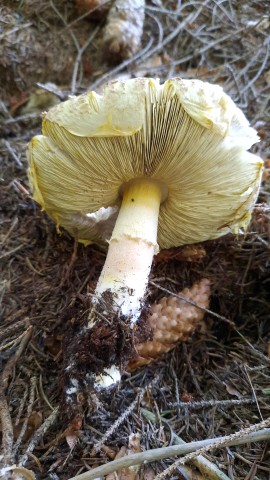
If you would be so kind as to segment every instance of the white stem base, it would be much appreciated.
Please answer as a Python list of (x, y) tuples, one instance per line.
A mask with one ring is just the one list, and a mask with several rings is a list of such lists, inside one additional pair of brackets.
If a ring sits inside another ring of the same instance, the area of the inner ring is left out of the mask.
[(141, 312), (142, 303), (148, 283), (148, 279), (154, 254), (158, 252), (157, 238), (158, 218), (162, 192), (161, 186), (156, 182), (150, 179), (137, 179), (126, 185), (120, 210), (112, 235), (106, 260), (95, 293), (98, 301), (104, 291), (112, 291), (115, 310), (130, 318), (130, 323), (132, 327), (139, 317)]

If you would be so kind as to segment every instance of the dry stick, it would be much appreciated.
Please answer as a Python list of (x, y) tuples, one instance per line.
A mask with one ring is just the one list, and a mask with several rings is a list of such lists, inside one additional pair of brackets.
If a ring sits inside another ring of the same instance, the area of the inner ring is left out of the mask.
[(267, 357), (262, 353), (255, 348), (245, 337), (239, 330), (235, 329), (234, 329), (237, 334), (243, 339), (255, 356), (259, 358), (263, 361), (269, 364), (270, 362), (270, 358)]
[(268, 38), (267, 40), (267, 43), (266, 54), (261, 66), (255, 76), (249, 81), (247, 85), (244, 86), (241, 92), (242, 94), (250, 88), (262, 74), (265, 69), (268, 59), (270, 51), (269, 53), (270, 42)]
[(246, 26), (242, 27), (241, 27), (237, 30), (229, 33), (215, 40), (210, 43), (208, 43), (203, 47), (200, 49), (194, 51), (191, 55), (186, 55), (188, 56), (184, 57), (177, 61), (172, 61), (173, 65), (178, 66), (194, 58), (194, 56), (200, 55), (211, 49), (215, 46), (229, 39), (233, 36), (235, 36), (244, 31), (246, 32), (257, 26), (258, 26), (261, 21), (261, 19), (255, 26), (251, 27)]
[(15, 150), (11, 147), (10, 143), (6, 140), (4, 140), (4, 143), (7, 149), (12, 156), (16, 163), (19, 168), (23, 168), (23, 164), (20, 159)]
[[(202, 475), (206, 476), (207, 480), (230, 480), (228, 476), (221, 471), (217, 466), (202, 455), (198, 455), (192, 461), (193, 465), (195, 465)], [(172, 432), (173, 436), (173, 443), (177, 445), (186, 445), (187, 443), (181, 438)], [(184, 465), (183, 468), (185, 468)]]
[(122, 414), (105, 433), (99, 441), (94, 447), (95, 452), (99, 452), (107, 439), (112, 435), (115, 431), (123, 422), (130, 414), (138, 404), (144, 395), (148, 388), (152, 387), (157, 381), (159, 377), (157, 377), (159, 376), (155, 377), (153, 381), (148, 384), (147, 386), (140, 390), (135, 399), (129, 406)]
[(13, 449), (13, 452), (14, 458), (20, 446), (27, 428), (29, 419), (32, 412), (33, 406), (35, 399), (35, 391), (37, 383), (37, 379), (34, 375), (30, 380), (31, 384), (31, 386), (28, 404), (27, 409), (27, 413), (25, 418), (19, 435)]
[(8, 348), (13, 347), (20, 342), (21, 339), (25, 336), (25, 332), (24, 332), (21, 334), (16, 338), (12, 340), (11, 340), (0, 347), (0, 352), (7, 349)]
[(40, 118), (40, 113), (31, 113), (23, 115), (22, 115), (15, 117), (10, 118), (4, 121), (3, 123), (6, 125), (8, 125), (16, 123), (22, 121), (27, 121), (31, 119)]
[(42, 376), (40, 373), (39, 382), (39, 388), (41, 396), (52, 411), (54, 411), (55, 407), (52, 406), (44, 391), (43, 386), (42, 380)]
[(158, 41), (157, 45), (161, 45), (164, 37), (164, 33), (162, 23), (157, 17), (153, 15), (148, 12), (145, 13), (156, 23), (158, 31)]
[(46, 432), (54, 423), (57, 418), (59, 412), (59, 408), (58, 406), (36, 431), (28, 445), (28, 446), (24, 454), (20, 459), (19, 464), (19, 466), (22, 466), (27, 462), (28, 458), (28, 454), (32, 452), (34, 449), (36, 445)]
[(23, 411), (25, 406), (29, 391), (29, 388), (27, 384), (25, 384), (25, 390), (23, 395), (24, 396), (20, 398), (20, 402), (15, 420), (14, 424), (16, 425), (14, 426), (18, 426), (20, 422)]
[(178, 378), (176, 373), (173, 367), (172, 369), (172, 373), (174, 380), (175, 384), (175, 388), (176, 402), (175, 401), (177, 408), (177, 413), (179, 417), (180, 415), (180, 410), (179, 405), (180, 401), (179, 388)]
[[(195, 58), (194, 57), (202, 54), (205, 53), (213, 48), (214, 46), (219, 44), (230, 38), (232, 34), (226, 34), (225, 36), (213, 41), (213, 42), (209, 43), (205, 46), (199, 49), (194, 50), (192, 53), (176, 61), (174, 60), (170, 62), (167, 63), (168, 66), (178, 66), (191, 60)], [(247, 30), (248, 30), (248, 27), (242, 27), (237, 30), (237, 31), (233, 33), (235, 35)], [(218, 67), (218, 69), (227, 67), (228, 65), (227, 63), (224, 67), (224, 65)], [(236, 62), (240, 57), (239, 58), (232, 60), (230, 63)]]
[(1, 248), (9, 238), (15, 227), (17, 226), (18, 222), (18, 217), (15, 217), (13, 220), (11, 225), (8, 231), (4, 237), (3, 238), (1, 242)]
[(264, 420), (262, 415), (260, 407), (258, 401), (256, 393), (254, 388), (250, 377), (245, 364), (244, 363), (244, 368), (246, 375), (247, 378), (250, 384), (252, 391), (252, 393), (256, 403), (257, 409), (259, 413), (261, 420)]
[(78, 71), (79, 65), (81, 64), (81, 60), (83, 55), (85, 51), (88, 47), (99, 31), (101, 27), (97, 26), (91, 34), (88, 39), (85, 43), (82, 48), (80, 48), (77, 54), (74, 64), (71, 86), (71, 95), (75, 95), (76, 93), (76, 87)]
[(238, 405), (257, 403), (255, 398), (250, 398), (248, 399), (244, 399), (222, 400), (212, 400), (204, 401), (206, 400), (191, 402), (170, 402), (168, 403), (168, 407), (181, 407), (195, 409), (199, 409), (207, 407), (214, 407), (212, 406), (218, 407), (222, 407)]
[(211, 0), (207, 0), (196, 12), (189, 15), (184, 21), (179, 24), (179, 26), (160, 43), (152, 49), (150, 49), (152, 45), (153, 39), (151, 38), (149, 42), (145, 48), (139, 52), (129, 59), (121, 63), (121, 64), (107, 72), (96, 80), (94, 83), (92, 83), (88, 91), (92, 90), (96, 88), (106, 81), (110, 79), (129, 65), (130, 65), (139, 59), (139, 63), (160, 50), (166, 45), (172, 41), (188, 23), (194, 22), (205, 6)]
[(13, 433), (13, 429), (12, 422), (7, 401), (5, 396), (5, 392), (7, 388), (9, 379), (12, 373), (12, 371), (28, 342), (31, 336), (32, 332), (32, 326), (29, 326), (26, 331), (17, 350), (13, 356), (8, 360), (3, 370), (2, 374), (0, 378), (0, 416), (2, 427), (2, 438), (3, 452), (4, 462), (6, 466), (12, 461), (12, 457), (13, 439), (14, 441)]
[(130, 455), (93, 469), (89, 471), (71, 478), (68, 480), (93, 480), (132, 465), (138, 465), (163, 459), (185, 454), (191, 454), (185, 457), (185, 461), (189, 461), (198, 455), (207, 451), (221, 447), (228, 446), (235, 446), (258, 441), (269, 440), (270, 436), (270, 428), (264, 428), (270, 425), (270, 417), (268, 419), (245, 429), (240, 430), (236, 434), (220, 437), (188, 443), (184, 445), (180, 445), (172, 446), (150, 450), (136, 454), (132, 454)]
[(63, 101), (69, 96), (65, 94), (55, 85), (53, 84), (44, 84), (40, 82), (36, 82), (36, 84), (39, 88), (43, 89), (48, 92), (56, 96), (62, 101)]
[[(11, 322), (15, 318), (13, 315), (9, 317), (7, 317), (7, 322), (10, 322), (9, 326), (4, 324), (1, 328), (0, 333), (0, 341), (2, 341), (8, 337), (12, 336), (13, 335), (24, 326), (26, 326), (28, 322), (28, 318), (21, 320), (12, 325)], [(16, 316), (22, 316), (26, 310), (22, 309), (17, 311), (16, 312)]]
[[(155, 6), (149, 5), (146, 6), (146, 10), (147, 10), (158, 13), (164, 15), (174, 17), (178, 17), (182, 14), (183, 10), (187, 8), (188, 7), (198, 7), (202, 5), (201, 0), (197, 1), (191, 1), (188, 3), (184, 4), (179, 8), (175, 10), (172, 10)], [(207, 7), (211, 9), (211, 6)]]
[[(211, 462), (202, 455), (198, 455), (192, 462), (197, 468), (201, 474), (206, 476), (207, 480), (230, 480), (228, 476), (223, 473), (215, 464)], [(172, 443), (176, 445), (186, 445), (187, 443), (182, 438), (175, 434), (171, 427), (169, 422), (163, 418), (160, 418), (162, 422), (167, 425), (171, 432)], [(151, 420), (153, 416), (153, 422), (156, 423), (156, 416), (147, 410), (147, 416), (144, 409), (142, 412), (145, 416)], [(187, 467), (183, 466), (183, 470)]]
[[(74, 69), (76, 72), (76, 76), (77, 78), (77, 70), (76, 70), (78, 66), (76, 68), (76, 61), (79, 56), (79, 60), (81, 60), (80, 51), (81, 50), (79, 42), (77, 39), (77, 38), (72, 30), (70, 30), (70, 35), (73, 41), (75, 47), (77, 51), (77, 57), (75, 61), (75, 64)], [(61, 20), (65, 27), (67, 27), (67, 23), (65, 19), (61, 13), (57, 8), (55, 5), (53, 0), (50, 0), (50, 4), (52, 8), (56, 14)], [(72, 87), (73, 89), (73, 84), (74, 80), (76, 83), (76, 79), (74, 76), (74, 72), (73, 71), (72, 83)]]
[[(252, 65), (256, 62), (259, 57), (261, 53), (261, 50), (260, 50), (253, 52), (252, 58), (251, 60), (247, 62), (246, 60), (245, 65), (245, 66), (235, 74), (234, 82), (238, 82), (241, 78), (243, 76), (251, 69)], [(232, 88), (232, 86), (229, 82), (227, 86), (228, 89)], [(240, 96), (241, 98), (242, 91), (241, 89), (241, 93)]]
[[(77, 55), (75, 61), (73, 71), (71, 85), (71, 91), (73, 95), (76, 91), (76, 86), (78, 70), (80, 63), (81, 65), (81, 60), (83, 53), (97, 33), (101, 27), (97, 27), (94, 31), (90, 36), (85, 45), (81, 48), (77, 39), (75, 35), (72, 30), (70, 30), (70, 34), (72, 38), (74, 44), (77, 51)], [(65, 19), (60, 12), (56, 7), (53, 1), (54, 0), (50, 0), (50, 2), (51, 6), (57, 15), (61, 20), (65, 26), (65, 28), (63, 31), (70, 28), (73, 23), (68, 25)], [(81, 19), (89, 15), (90, 11), (83, 15)], [(96, 9), (97, 8), (93, 8), (91, 11), (95, 11)]]
[(20, 250), (26, 246), (26, 244), (22, 244), (18, 246), (11, 250), (4, 253), (0, 256), (0, 260), (9, 256)]
[(235, 17), (233, 17), (233, 13), (232, 10), (229, 14), (227, 11), (222, 5), (214, 0), (215, 8), (214, 6), (215, 12), (216, 15), (216, 9), (220, 8), (220, 10), (224, 13), (227, 18), (229, 22), (229, 24), (233, 23), (237, 24), (235, 22)]
[(181, 30), (183, 30), (188, 24), (192, 24), (197, 18), (210, 1), (211, 0), (205, 0), (205, 2), (201, 5), (202, 6), (193, 12), (180, 23), (175, 30), (168, 35), (163, 41), (161, 44), (159, 44), (151, 50), (142, 56), (141, 55), (140, 61), (145, 61), (147, 57), (148, 58), (162, 49), (176, 37), (180, 34)]
[(17, 32), (18, 31), (29, 27), (32, 26), (32, 22), (30, 22), (23, 25), (17, 26), (0, 35), (0, 41), (7, 36)]
[[(202, 446), (199, 450), (188, 453), (182, 458), (176, 461), (176, 462), (154, 478), (154, 480), (161, 480), (172, 474), (173, 471), (179, 466), (184, 464), (189, 461), (191, 461), (199, 455), (201, 455), (213, 449), (227, 446), (238, 445), (242, 443), (233, 443), (236, 441), (243, 441), (250, 433), (255, 432), (270, 425), (270, 416), (264, 421), (246, 428), (239, 431), (233, 434), (215, 439), (213, 444)], [(270, 428), (265, 429), (268, 433), (267, 439), (270, 439)]]
[(9, 406), (7, 402), (6, 397), (2, 394), (0, 386), (0, 416), (2, 428), (2, 435), (3, 457), (4, 465), (8, 465), (12, 463), (13, 455), (12, 457), (13, 439), (14, 439), (13, 434), (13, 427), (11, 417), (9, 411)]
[(11, 375), (13, 368), (20, 357), (32, 333), (32, 326), (30, 325), (25, 332), (24, 336), (19, 347), (15, 353), (13, 357), (10, 358), (6, 364), (1, 376), (0, 381), (1, 379), (0, 388), (4, 391), (7, 387), (9, 378)]

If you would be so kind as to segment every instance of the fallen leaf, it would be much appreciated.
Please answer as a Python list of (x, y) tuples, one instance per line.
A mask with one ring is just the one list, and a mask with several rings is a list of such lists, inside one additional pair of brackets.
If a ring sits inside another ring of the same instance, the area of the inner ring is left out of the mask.
[(116, 451), (110, 447), (106, 446), (107, 445), (103, 445), (101, 446), (101, 450), (104, 454), (105, 453), (106, 456), (112, 460), (114, 460), (116, 456)]
[(225, 384), (227, 392), (231, 395), (238, 397), (236, 398), (241, 398), (242, 396), (242, 395), (235, 387), (235, 386), (229, 383), (227, 383)]
[[(129, 439), (128, 448), (123, 446), (116, 455), (114, 459), (122, 458), (123, 456), (141, 452), (141, 444), (140, 446), (141, 435), (137, 433), (138, 434), (129, 434)], [(132, 466), (124, 468), (117, 472), (117, 480), (139, 480), (138, 474), (140, 470), (140, 465), (135, 465), (137, 466)], [(115, 472), (106, 476), (106, 480), (115, 480)]]

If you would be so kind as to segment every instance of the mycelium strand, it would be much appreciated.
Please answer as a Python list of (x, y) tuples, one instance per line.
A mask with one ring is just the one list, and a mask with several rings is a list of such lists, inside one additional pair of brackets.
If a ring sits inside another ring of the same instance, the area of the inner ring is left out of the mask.
[(143, 301), (154, 254), (158, 252), (157, 237), (158, 220), (160, 204), (163, 199), (164, 193), (163, 187), (153, 179), (141, 178), (127, 183), (123, 188), (123, 196), (121, 206), (109, 244), (109, 249), (105, 263), (95, 291), (97, 303), (105, 292), (111, 292), (113, 309), (126, 317), (132, 327), (140, 315)]

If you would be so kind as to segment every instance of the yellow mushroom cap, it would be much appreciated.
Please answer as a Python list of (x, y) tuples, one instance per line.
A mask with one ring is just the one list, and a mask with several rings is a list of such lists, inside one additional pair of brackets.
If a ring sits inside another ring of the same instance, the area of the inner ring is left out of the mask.
[(93, 221), (93, 215), (102, 211), (111, 221), (112, 230), (115, 214), (115, 208), (120, 205), (122, 185), (135, 178), (153, 178), (166, 188), (167, 196), (160, 207), (158, 234), (158, 242), (161, 248), (165, 248), (217, 238), (229, 232), (236, 233), (247, 226), (259, 188), (263, 163), (261, 159), (247, 151), (258, 139), (255, 130), (249, 126), (247, 119), (221, 87), (197, 80), (185, 80), (176, 78), (161, 85), (157, 79), (138, 78), (133, 80), (111, 82), (101, 95), (91, 92), (72, 98), (52, 108), (43, 118), (42, 135), (33, 138), (29, 147), (29, 175), (34, 198), (56, 222), (84, 242), (100, 242), (105, 239), (98, 220)]

